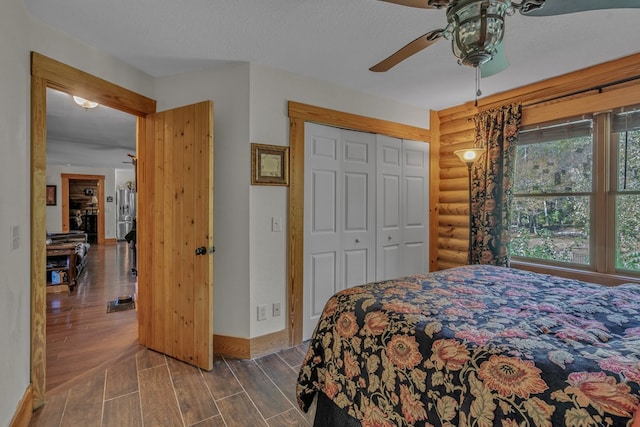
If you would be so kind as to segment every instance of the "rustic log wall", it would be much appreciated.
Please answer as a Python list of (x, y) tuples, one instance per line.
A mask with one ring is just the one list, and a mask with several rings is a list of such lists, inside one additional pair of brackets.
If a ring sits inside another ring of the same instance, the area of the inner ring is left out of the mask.
[(523, 126), (576, 115), (606, 110), (620, 106), (640, 104), (640, 53), (629, 56), (481, 99), (476, 107), (473, 102), (431, 113), (432, 150), (438, 150), (438, 161), (431, 167), (439, 169), (431, 174), (438, 179), (432, 179), (431, 209), (432, 219), (435, 223), (432, 229), (432, 246), (430, 263), (433, 271), (467, 264), (469, 226), (467, 168), (453, 153), (457, 149), (473, 147), (475, 134), (473, 118), (478, 112), (516, 102), (523, 103)]

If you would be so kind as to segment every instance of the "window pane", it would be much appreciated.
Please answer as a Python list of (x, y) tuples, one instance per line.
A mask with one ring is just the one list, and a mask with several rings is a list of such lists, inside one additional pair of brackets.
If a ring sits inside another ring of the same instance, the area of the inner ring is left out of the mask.
[(587, 136), (525, 145), (518, 145), (516, 153), (515, 170), (514, 193), (556, 193), (591, 192), (592, 186), (593, 153), (591, 136)]
[(636, 191), (640, 190), (640, 130), (633, 130), (614, 134), (614, 139), (617, 135), (618, 145), (618, 191)]
[(617, 237), (616, 250), (616, 268), (640, 272), (640, 195), (618, 195), (616, 198), (616, 233)]
[(590, 211), (590, 198), (586, 196), (556, 197), (524, 197), (514, 197), (514, 201), (511, 220), (511, 255), (544, 260), (549, 260), (589, 265)]

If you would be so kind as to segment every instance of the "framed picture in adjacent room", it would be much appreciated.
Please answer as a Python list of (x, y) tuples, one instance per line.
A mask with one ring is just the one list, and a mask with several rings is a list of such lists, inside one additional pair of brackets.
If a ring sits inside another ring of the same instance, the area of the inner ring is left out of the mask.
[(53, 185), (47, 185), (46, 188), (46, 205), (49, 206), (55, 206), (57, 203), (57, 186)]
[(270, 185), (289, 186), (289, 147), (251, 143), (252, 163), (252, 185)]

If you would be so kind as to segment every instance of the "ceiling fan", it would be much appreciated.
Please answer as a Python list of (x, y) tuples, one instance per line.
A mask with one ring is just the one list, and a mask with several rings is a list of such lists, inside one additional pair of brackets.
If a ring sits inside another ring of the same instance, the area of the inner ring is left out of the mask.
[(428, 47), (442, 38), (452, 40), (452, 49), (460, 64), (477, 68), (478, 76), (487, 77), (503, 70), (508, 66), (503, 45), (505, 15), (513, 15), (517, 9), (524, 16), (550, 16), (590, 10), (618, 8), (640, 8), (640, 0), (524, 0), (520, 4), (507, 0), (380, 0), (399, 5), (427, 9), (446, 9), (447, 26), (442, 29), (433, 30), (415, 39), (382, 61), (370, 68), (370, 71), (379, 72), (387, 71), (404, 60)]
[(124, 161), (121, 163), (128, 164), (132, 164), (135, 166), (137, 163), (137, 156), (133, 154), (127, 154), (127, 156), (131, 159), (128, 161)]

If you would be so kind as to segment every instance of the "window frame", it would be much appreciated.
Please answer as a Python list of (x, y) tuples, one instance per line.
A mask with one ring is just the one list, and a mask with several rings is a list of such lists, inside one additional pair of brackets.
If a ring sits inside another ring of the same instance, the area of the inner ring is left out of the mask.
[[(615, 191), (611, 192), (612, 175), (616, 169), (616, 157), (608, 153), (613, 153), (610, 114), (612, 110), (623, 107), (638, 105), (640, 101), (640, 86), (613, 88), (558, 100), (539, 103), (523, 107), (522, 126), (537, 125), (541, 126), (552, 121), (567, 119), (585, 114), (594, 115), (594, 170), (593, 183), (595, 187), (595, 198), (592, 204), (591, 238), (593, 247), (590, 251), (593, 257), (592, 266), (562, 263), (555, 264), (533, 259), (513, 257), (511, 263), (512, 267), (543, 273), (552, 274), (608, 285), (616, 285), (629, 282), (639, 282), (640, 273), (623, 270), (618, 271), (615, 267), (615, 249), (616, 239), (614, 222), (608, 219), (615, 218)], [(606, 247), (614, 248), (607, 252)]]
[[(640, 272), (617, 268), (616, 263), (617, 239), (616, 221), (616, 208), (617, 196), (622, 196), (626, 195), (635, 196), (640, 196), (640, 189), (634, 190), (619, 190), (618, 180), (619, 172), (619, 160), (618, 156), (619, 150), (620, 140), (613, 137), (617, 133), (613, 127), (613, 117), (618, 111), (614, 111), (608, 114), (608, 132), (609, 140), (607, 141), (609, 152), (609, 180), (607, 184), (607, 196), (608, 208), (607, 215), (611, 220), (607, 222), (609, 241), (606, 242), (614, 250), (608, 251), (606, 259), (608, 269), (624, 275), (640, 276)], [(640, 105), (624, 106), (625, 110), (637, 111), (640, 112)], [(626, 132), (635, 130), (640, 132), (639, 128), (628, 130)]]
[[(539, 128), (561, 128), (566, 125), (570, 126), (574, 123), (583, 122), (587, 120), (591, 122), (591, 153), (592, 157), (591, 172), (591, 185), (589, 191), (580, 191), (570, 192), (562, 191), (550, 192), (542, 191), (537, 193), (533, 192), (513, 193), (512, 205), (519, 198), (527, 197), (532, 198), (541, 198), (584, 197), (589, 199), (589, 243), (588, 247), (589, 257), (589, 263), (585, 264), (537, 258), (511, 255), (512, 260), (536, 264), (547, 265), (562, 268), (567, 268), (579, 270), (593, 271), (595, 266), (594, 239), (594, 234), (597, 228), (593, 220), (599, 216), (595, 206), (597, 201), (596, 194), (597, 190), (596, 185), (597, 176), (596, 161), (596, 156), (598, 151), (596, 137), (597, 130), (596, 125), (596, 116), (582, 116), (568, 117), (560, 120), (556, 120), (532, 126), (532, 132)], [(548, 141), (539, 141), (535, 142), (528, 142), (523, 145), (532, 146)], [(519, 145), (516, 142), (516, 151)], [(514, 188), (516, 179), (514, 175)]]

